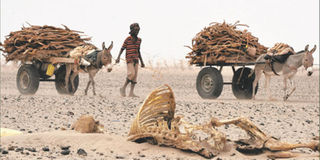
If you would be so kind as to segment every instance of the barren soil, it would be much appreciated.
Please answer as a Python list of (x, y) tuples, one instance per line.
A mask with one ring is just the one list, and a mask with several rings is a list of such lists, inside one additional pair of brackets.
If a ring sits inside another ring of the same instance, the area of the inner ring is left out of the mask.
[[(319, 136), (319, 76), (318, 71), (308, 78), (305, 72), (300, 71), (294, 79), (298, 88), (286, 102), (282, 102), (283, 90), (283, 82), (281, 77), (272, 77), (271, 82), (271, 91), (275, 100), (269, 102), (264, 87), (264, 77), (260, 80), (258, 93), (255, 101), (249, 100), (238, 100), (232, 95), (231, 85), (225, 85), (221, 96), (215, 100), (203, 100), (196, 91), (196, 78), (200, 68), (175, 69), (171, 68), (161, 69), (140, 69), (136, 91), (139, 98), (120, 97), (119, 90), (125, 79), (126, 72), (124, 67), (115, 66), (112, 72), (108, 73), (105, 68), (95, 76), (97, 96), (93, 96), (91, 88), (89, 89), (88, 96), (84, 96), (84, 90), (89, 76), (85, 74), (80, 74), (80, 82), (78, 90), (74, 96), (58, 95), (53, 82), (41, 82), (37, 93), (32, 96), (25, 96), (20, 94), (16, 86), (16, 76), (18, 68), (11, 66), (1, 66), (1, 127), (23, 131), (22, 135), (15, 136), (1, 137), (1, 148), (7, 150), (9, 154), (0, 154), (1, 159), (147, 159), (202, 159), (202, 157), (194, 153), (181, 151), (177, 149), (143, 143), (139, 144), (126, 141), (126, 137), (130, 128), (132, 121), (137, 113), (140, 106), (148, 94), (155, 88), (164, 84), (170, 85), (174, 92), (176, 100), (176, 114), (185, 115), (185, 119), (193, 124), (206, 123), (212, 116), (221, 119), (229, 119), (241, 116), (247, 117), (259, 127), (262, 131), (283, 141), (294, 143), (310, 141), (315, 136)], [(81, 134), (70, 130), (70, 126), (83, 114), (91, 115), (105, 126), (105, 134)], [(234, 150), (223, 153), (212, 159), (266, 159), (266, 155), (246, 156)], [(229, 139), (234, 140), (247, 137), (245, 132), (233, 126), (225, 126), (218, 129), (226, 134)], [(319, 159), (316, 152), (306, 149), (296, 149), (295, 152), (306, 153), (301, 159)], [(224, 81), (231, 81), (232, 74), (225, 68), (223, 74)], [(70, 146), (70, 152), (67, 156), (61, 154), (61, 146)], [(87, 152), (87, 156), (78, 156), (77, 151), (80, 147)], [(50, 151), (46, 152), (41, 149), (47, 146)], [(61, 131), (62, 127), (68, 131)], [(23, 151), (16, 149), (23, 147)], [(32, 153), (33, 147), (36, 151)]]

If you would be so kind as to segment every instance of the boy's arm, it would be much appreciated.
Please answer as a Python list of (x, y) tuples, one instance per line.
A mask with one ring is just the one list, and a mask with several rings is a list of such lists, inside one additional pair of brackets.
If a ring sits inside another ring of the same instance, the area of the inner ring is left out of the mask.
[(145, 67), (141, 54), (140, 49), (138, 49), (139, 57), (139, 58), (141, 62), (141, 67), (144, 68)]
[(119, 52), (119, 54), (116, 60), (116, 63), (119, 63), (120, 61), (120, 57), (122, 53), (124, 50), (122, 47)]

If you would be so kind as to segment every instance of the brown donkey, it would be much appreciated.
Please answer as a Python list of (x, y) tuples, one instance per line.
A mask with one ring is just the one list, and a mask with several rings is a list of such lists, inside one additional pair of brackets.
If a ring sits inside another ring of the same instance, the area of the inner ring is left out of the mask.
[[(83, 71), (89, 74), (89, 80), (86, 87), (85, 91), (85, 95), (87, 95), (87, 92), (90, 84), (92, 83), (93, 90), (93, 94), (96, 95), (95, 88), (95, 83), (94, 78), (96, 74), (103, 66), (107, 66), (108, 70), (108, 72), (111, 72), (112, 68), (112, 64), (111, 66), (112, 60), (111, 50), (113, 47), (113, 42), (111, 42), (110, 46), (107, 48), (105, 48), (105, 44), (103, 41), (102, 46), (102, 50), (97, 53), (97, 55), (96, 62), (92, 63), (88, 66), (84, 66), (84, 68), (79, 68), (81, 67), (77, 64), (66, 64), (66, 74), (65, 78), (66, 90), (68, 90), (69, 80), (69, 76), (70, 78), (71, 83), (72, 87), (72, 90), (71, 95), (75, 89), (74, 85), (74, 81), (75, 77), (79, 74), (80, 71)], [(72, 73), (71, 75), (71, 71), (73, 71)]]

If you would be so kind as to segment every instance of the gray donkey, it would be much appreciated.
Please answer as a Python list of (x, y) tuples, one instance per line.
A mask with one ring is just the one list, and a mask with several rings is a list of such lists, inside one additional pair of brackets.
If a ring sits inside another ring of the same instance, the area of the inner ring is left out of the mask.
[[(290, 55), (284, 63), (274, 62), (273, 65), (274, 72), (271, 67), (268, 63), (264, 63), (267, 61), (264, 58), (266, 54), (261, 55), (256, 61), (257, 62), (254, 69), (255, 77), (255, 79), (252, 85), (253, 85), (252, 89), (253, 89), (252, 99), (255, 99), (255, 94), (254, 90), (261, 77), (262, 73), (264, 73), (266, 80), (265, 87), (267, 90), (267, 92), (269, 99), (272, 99), (270, 92), (270, 77), (276, 75), (276, 73), (282, 75), (283, 77), (284, 86), (283, 91), (284, 89), (284, 95), (283, 99), (284, 101), (288, 99), (291, 94), (295, 91), (296, 87), (293, 78), (297, 72), (298, 68), (302, 66), (302, 64), (307, 72), (307, 76), (311, 76), (313, 72), (312, 70), (313, 62), (314, 60), (312, 54), (315, 52), (316, 48), (316, 44), (313, 49), (309, 51), (308, 49), (309, 45), (307, 45), (304, 50), (301, 51), (296, 53), (297, 54)], [(287, 90), (287, 80), (289, 79), (292, 89), (289, 93)]]
[(110, 46), (107, 48), (105, 48), (105, 43), (103, 42), (102, 46), (102, 50), (97, 53), (97, 55), (96, 62), (88, 66), (84, 66), (86, 67), (84, 69), (80, 68), (78, 64), (66, 64), (66, 68), (65, 87), (68, 92), (69, 84), (69, 75), (70, 77), (71, 84), (72, 86), (72, 90), (71, 94), (75, 91), (74, 82), (75, 77), (78, 75), (81, 70), (88, 73), (89, 75), (89, 80), (86, 87), (85, 91), (85, 95), (87, 95), (88, 87), (89, 89), (90, 84), (92, 84), (93, 90), (93, 94), (96, 95), (95, 88), (95, 83), (94, 78), (96, 74), (103, 66), (107, 66), (108, 70), (108, 72), (111, 72), (112, 68), (112, 64), (111, 66), (112, 60), (111, 50), (113, 47), (113, 42), (111, 42)]

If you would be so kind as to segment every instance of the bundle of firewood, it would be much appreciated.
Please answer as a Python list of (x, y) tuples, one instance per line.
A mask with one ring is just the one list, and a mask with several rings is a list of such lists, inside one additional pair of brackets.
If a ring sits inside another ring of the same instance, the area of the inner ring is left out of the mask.
[(36, 59), (41, 60), (52, 57), (66, 57), (67, 53), (78, 46), (86, 44), (86, 41), (88, 41), (92, 38), (81, 38), (81, 35), (78, 34), (82, 32), (71, 30), (67, 27), (63, 25), (64, 29), (46, 25), (42, 26), (36, 26), (32, 25), (29, 27), (22, 27), (22, 30), (18, 31), (12, 32), (7, 36), (3, 44), (0, 43), (1, 49), (3, 51), (7, 61), (14, 60), (20, 60), (24, 61)]
[(259, 55), (267, 52), (267, 48), (258, 42), (258, 38), (254, 37), (251, 33), (246, 30), (241, 30), (237, 29), (237, 26), (242, 26), (249, 27), (244, 24), (239, 24), (238, 25), (239, 21), (234, 24), (220, 23), (211, 23), (209, 27), (206, 27), (200, 32), (192, 39), (192, 47), (186, 46), (192, 50), (185, 58), (190, 58), (190, 64), (198, 64), (200, 63), (205, 64), (228, 63), (232, 63), (249, 62), (254, 61)]
[(283, 51), (284, 49), (289, 48), (291, 47), (287, 44), (283, 43), (276, 43), (273, 47), (268, 50), (268, 52), (273, 53), (279, 53)]

